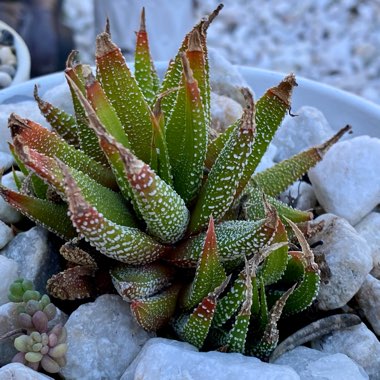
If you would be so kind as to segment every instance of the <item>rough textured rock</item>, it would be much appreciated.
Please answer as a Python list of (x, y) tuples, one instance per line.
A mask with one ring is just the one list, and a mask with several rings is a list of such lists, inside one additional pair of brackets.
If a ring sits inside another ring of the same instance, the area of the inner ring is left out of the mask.
[(53, 378), (51, 377), (35, 371), (19, 363), (12, 363), (0, 368), (0, 379), (9, 380), (49, 380), (49, 379), (53, 380)]
[(343, 353), (360, 365), (366, 372), (371, 380), (380, 380), (380, 343), (374, 334), (362, 322), (362, 324), (335, 332), (326, 336), (321, 339), (312, 342), (312, 347), (326, 353)]
[(380, 281), (371, 275), (368, 275), (366, 278), (359, 291), (356, 295), (356, 299), (359, 305), (363, 310), (366, 317), (370, 323), (373, 329), (377, 335), (380, 335)]
[(371, 272), (372, 275), (380, 280), (380, 232), (380, 212), (373, 212), (368, 214), (365, 218), (356, 225), (355, 224), (355, 228), (360, 235), (366, 240), (371, 250), (373, 261), (373, 268)]
[(372, 259), (370, 249), (367, 243), (347, 221), (332, 214), (325, 214), (315, 219), (318, 222), (323, 220), (325, 223), (324, 228), (309, 241), (312, 244), (318, 241), (323, 241), (323, 244), (318, 246), (313, 249), (317, 261), (321, 264), (322, 278), (319, 293), (317, 298), (319, 308), (326, 310), (338, 308), (346, 304), (356, 293), (363, 283), (367, 275), (372, 268)]
[(275, 160), (277, 161), (281, 161), (290, 157), (309, 147), (320, 144), (333, 135), (333, 131), (321, 111), (313, 107), (305, 106), (295, 112), (296, 116), (287, 116), (274, 137), (273, 142), (278, 148)]
[(52, 249), (48, 240), (48, 231), (41, 227), (35, 227), (25, 232), (19, 233), (4, 249), (0, 251), (1, 254), (16, 261), (19, 265), (19, 276), (28, 279), (32, 280), (36, 289), (42, 292), (46, 292), (46, 282), (51, 276), (59, 271), (59, 254)]
[(367, 136), (360, 136), (353, 139), (339, 142), (332, 147), (327, 153), (322, 161), (314, 168), (309, 171), (309, 177), (319, 202), (327, 212), (333, 213), (346, 219), (353, 225), (357, 224), (363, 217), (374, 209), (380, 201), (380, 139), (374, 138)]
[(251, 357), (247, 357), (240, 354), (215, 352), (198, 352), (196, 348), (186, 343), (178, 342), (160, 338), (156, 338), (148, 341), (140, 353), (121, 378), (121, 380), (132, 380), (136, 379), (143, 380), (176, 380), (181, 379), (192, 380), (196, 380), (200, 379), (205, 380), (231, 380), (229, 379), (262, 380), (295, 380), (300, 378), (295, 371), (286, 366), (263, 363), (259, 359)]
[(13, 239), (14, 235), (14, 234), (11, 228), (6, 224), (0, 220), (0, 249), (1, 249), (5, 246)]
[(18, 278), (18, 266), (17, 262), (4, 256), (0, 255), (0, 306), (8, 302), (8, 298), (7, 296), (9, 287), (12, 283), (12, 282)]
[(309, 210), (315, 207), (317, 202), (315, 194), (313, 189), (311, 185), (305, 182), (301, 181), (297, 181), (290, 186), (287, 190), (280, 195), (280, 200), (290, 205), (295, 208), (302, 210)]
[(210, 67), (210, 84), (213, 91), (218, 94), (226, 96), (233, 99), (242, 105), (244, 105), (244, 99), (239, 89), (242, 87), (249, 87), (245, 80), (239, 72), (237, 68), (233, 65), (216, 50), (209, 47), (208, 52)]
[(118, 379), (137, 355), (146, 341), (152, 336), (144, 331), (134, 320), (130, 312), (129, 305), (118, 296), (114, 295), (103, 295), (94, 302), (85, 304), (72, 313), (66, 324), (68, 335), (67, 365), (63, 368), (62, 373), (66, 379)]
[(220, 133), (224, 132), (228, 127), (241, 117), (242, 113), (242, 106), (234, 100), (226, 96), (215, 94), (217, 93), (212, 92), (211, 95), (211, 127), (215, 130)]
[(363, 380), (368, 379), (368, 376), (363, 369), (348, 357), (346, 355), (338, 353), (330, 355), (317, 350), (312, 349), (302, 346), (300, 346), (286, 353), (276, 360), (275, 364), (287, 365), (293, 368), (299, 375), (302, 380)]
[[(8, 332), (19, 328), (19, 325), (17, 323), (17, 304), (9, 302), (0, 306), (0, 336)], [(0, 366), (9, 363), (17, 352), (13, 344), (13, 339), (11, 337), (7, 339), (0, 342)], [(62, 310), (57, 309), (57, 313), (54, 319), (50, 321), (48, 327), (51, 328), (58, 323), (64, 324), (66, 322), (67, 318), (66, 314), (61, 311)]]
[[(18, 222), (22, 219), (22, 215), (7, 203), (0, 196), (0, 220), (1, 220), (9, 224)], [(3, 176), (0, 182), (6, 187), (17, 191), (17, 187), (14, 181), (13, 173), (11, 172)], [(20, 172), (15, 172), (20, 179), (24, 178), (23, 174)], [(0, 129), (1, 132), (1, 126)]]

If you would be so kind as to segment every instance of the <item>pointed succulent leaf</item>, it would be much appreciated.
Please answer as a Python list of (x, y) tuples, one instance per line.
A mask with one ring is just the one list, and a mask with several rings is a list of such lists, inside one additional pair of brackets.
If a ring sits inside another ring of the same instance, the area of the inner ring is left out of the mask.
[(146, 164), (140, 160), (127, 149), (119, 144), (115, 143), (124, 164), (124, 168), (131, 188), (134, 200), (139, 212), (146, 223), (148, 232), (159, 240), (164, 243), (173, 243), (179, 240), (185, 233), (189, 218), (189, 212), (182, 198), (167, 184)]
[(219, 260), (217, 243), (213, 219), (211, 217), (206, 235), (202, 252), (199, 258), (195, 275), (193, 282), (187, 287), (181, 297), (180, 302), (181, 306), (185, 309), (189, 309), (195, 306), (206, 296), (211, 292), (226, 279), (226, 274)]
[[(133, 215), (126, 205), (125, 201), (121, 195), (101, 185), (85, 174), (80, 171), (67, 167), (74, 179), (77, 183), (85, 199), (107, 218), (118, 224), (125, 225), (131, 227), (137, 226)], [(39, 153), (35, 150), (22, 145), (15, 141), (15, 145), (20, 156), (25, 164), (38, 175), (53, 186), (58, 193), (65, 197), (65, 193), (64, 176), (56, 160), (52, 158)]]
[(180, 290), (180, 285), (175, 284), (155, 296), (133, 300), (130, 307), (132, 314), (140, 325), (146, 330), (151, 331), (155, 331), (167, 324), (172, 317), (175, 311), (178, 294)]
[(62, 245), (59, 251), (62, 256), (68, 261), (75, 264), (82, 266), (87, 266), (92, 268), (97, 269), (97, 265), (95, 259), (87, 252), (75, 245), (71, 242), (67, 242), (63, 245)]
[(169, 185), (173, 187), (173, 180), (172, 173), (165, 135), (165, 121), (163, 113), (161, 107), (161, 103), (162, 97), (159, 97), (155, 103), (151, 117), (153, 129), (152, 150), (152, 154), (150, 166), (159, 176), (162, 179)]
[(86, 266), (75, 266), (70, 268), (69, 268), (64, 271), (54, 275), (47, 281), (46, 288), (49, 294), (54, 297), (63, 300), (76, 300), (90, 297), (94, 295), (94, 280), (93, 278), (95, 270), (94, 268)]
[[(208, 77), (209, 67), (207, 58), (206, 35), (208, 27), (223, 7), (221, 3), (208, 17), (202, 20), (196, 25), (195, 25), (190, 33), (186, 35), (181, 45), (175, 58), (169, 62), (169, 65), (159, 91), (161, 93), (175, 87), (177, 87), (181, 80), (182, 76), (182, 72), (181, 53), (183, 53), (189, 48), (189, 39), (190, 35), (194, 30), (198, 30), (205, 59), (206, 78)], [(167, 118), (170, 117), (176, 98), (176, 93), (170, 93), (163, 101), (162, 108)]]
[(304, 277), (305, 273), (305, 261), (303, 257), (302, 252), (295, 251), (288, 252), (289, 257), (286, 269), (282, 278), (281, 279), (281, 284), (286, 284), (284, 285), (290, 286), (296, 282), (301, 282)]
[(342, 135), (352, 129), (348, 125), (339, 131), (331, 138), (322, 144), (308, 149), (263, 171), (253, 176), (252, 179), (261, 190), (266, 194), (272, 196), (276, 196), (285, 190), (293, 183), (321, 160), (330, 147), (338, 141)]
[(284, 225), (278, 216), (277, 212), (273, 208), (268, 211), (274, 213), (275, 225), (275, 231), (271, 243), (272, 245), (282, 243), (284, 244), (280, 247), (275, 249), (269, 254), (260, 270), (260, 276), (263, 280), (265, 285), (270, 285), (276, 283), (283, 275), (286, 269), (288, 260), (288, 239), (285, 227)]
[(184, 74), (180, 89), (178, 92), (176, 102), (166, 126), (166, 138), (168, 150), (173, 177), (174, 187), (184, 200), (187, 205), (198, 192), (203, 175), (204, 162), (207, 145), (207, 124), (201, 96), (196, 79), (195, 80), (186, 55), (181, 54)]
[(117, 291), (126, 301), (130, 301), (139, 298), (149, 297), (158, 292), (164, 288), (169, 286), (174, 276), (174, 269), (159, 263), (154, 263), (137, 267), (135, 266), (119, 265), (111, 269), (110, 273), (111, 275), (112, 281)]
[[(85, 84), (87, 98), (93, 108), (95, 112), (102, 124), (110, 135), (114, 137), (114, 139), (129, 149), (130, 145), (127, 136), (124, 130), (120, 120), (115, 110), (108, 99), (105, 93), (100, 84), (90, 72), (85, 79), (86, 86)], [(79, 102), (82, 99), (78, 96)], [(83, 104), (81, 105), (85, 108)]]
[[(266, 225), (265, 220), (255, 222), (245, 221), (223, 222), (215, 227), (215, 231), (218, 244), (218, 251), (220, 259), (223, 265), (229, 262), (238, 260), (240, 263), (244, 261), (244, 256), (252, 254), (268, 243), (273, 233), (272, 227)], [(173, 249), (165, 258), (167, 260), (180, 267), (195, 267), (200, 257), (205, 239), (205, 233), (201, 233), (191, 237)]]
[(150, 163), (151, 155), (152, 126), (151, 124), (149, 107), (135, 79), (132, 75), (119, 48), (113, 43), (108, 33), (101, 33), (97, 38), (96, 54), (97, 78), (116, 112), (122, 124), (127, 135), (132, 150), (134, 154), (146, 163)]
[(198, 348), (202, 347), (204, 343), (210, 328), (217, 304), (217, 300), (219, 296), (224, 290), (230, 279), (230, 275), (227, 279), (212, 292), (203, 299), (188, 318), (184, 325), (182, 335), (186, 341)]
[(65, 192), (69, 207), (71, 221), (79, 234), (83, 236), (88, 242), (102, 253), (107, 256), (132, 265), (143, 264), (151, 262), (155, 260), (163, 253), (164, 247), (137, 228), (121, 226), (107, 219), (94, 207), (85, 200), (77, 184), (69, 172), (64, 165), (60, 165), (65, 177)]
[(252, 95), (247, 89), (245, 93), (247, 104), (244, 110), (242, 119), (237, 128), (231, 135), (230, 138), (217, 159), (200, 191), (189, 225), (189, 232), (193, 233), (202, 229), (211, 214), (216, 220), (220, 220), (231, 206), (233, 202), (236, 190), (248, 158), (250, 156), (255, 136), (255, 129), (254, 116), (255, 110)]
[(257, 130), (255, 142), (252, 152), (244, 169), (244, 172), (240, 180), (238, 189), (235, 195), (236, 199), (241, 194), (254, 172), (274, 135), (281, 123), (287, 111), (290, 109), (292, 92), (294, 87), (297, 86), (294, 75), (290, 74), (277, 86), (269, 89), (257, 102), (256, 107), (256, 113), (255, 117)]
[(39, 153), (44, 154), (50, 157), (57, 157), (71, 167), (86, 173), (92, 178), (107, 187), (114, 188), (116, 185), (114, 177), (110, 169), (104, 167), (100, 164), (96, 162), (81, 151), (76, 149), (68, 144), (56, 134), (47, 130), (38, 124), (27, 119), (23, 119), (13, 113), (9, 120), (9, 125), (14, 140), (19, 140), (22, 145), (26, 145), (30, 148), (37, 150)]
[[(258, 220), (262, 218), (265, 214), (265, 209), (263, 201), (264, 194), (260, 188), (254, 184), (253, 180), (246, 188), (246, 194), (248, 195), (248, 199), (244, 207), (247, 219), (252, 220)], [(303, 211), (294, 208), (280, 201), (273, 197), (265, 195), (265, 199), (275, 208), (283, 222), (287, 225), (286, 218), (291, 220), (296, 223), (306, 222), (311, 220), (313, 216), (311, 212)]]
[(76, 120), (73, 116), (58, 108), (54, 106), (50, 103), (41, 99), (38, 93), (38, 88), (35, 84), (34, 91), (34, 97), (42, 114), (50, 124), (55, 132), (71, 145), (77, 148), (81, 147), (77, 132)]
[(137, 82), (142, 91), (145, 98), (150, 105), (154, 99), (159, 86), (159, 80), (151, 55), (149, 46), (148, 35), (146, 30), (145, 13), (145, 8), (143, 7), (141, 14), (140, 28), (136, 35), (135, 64), (135, 69), (134, 73)]
[[(68, 81), (68, 83), (72, 97), (75, 114), (79, 141), (81, 149), (90, 157), (96, 161), (106, 165), (106, 161), (103, 153), (99, 147), (95, 133), (88, 127), (88, 121), (82, 105), (79, 100), (72, 86), (72, 82), (79, 88), (81, 93), (85, 95), (85, 85), (83, 76), (83, 72), (87, 73), (92, 71), (88, 66), (79, 64), (73, 62), (76, 54), (74, 51), (69, 57), (67, 61), (67, 68), (65, 71), (65, 76)], [(68, 80), (70, 77), (71, 81)]]
[(279, 332), (277, 327), (277, 323), (281, 316), (285, 305), (289, 297), (294, 290), (294, 286), (285, 292), (272, 308), (269, 314), (268, 318), (268, 322), (265, 329), (263, 336), (260, 341), (260, 342), (251, 347), (247, 349), (249, 355), (255, 356), (261, 359), (268, 359), (268, 358), (275, 348), (278, 342), (279, 336)]
[(0, 194), (6, 202), (33, 221), (40, 225), (41, 225), (64, 239), (72, 239), (77, 235), (67, 214), (67, 206), (62, 204), (58, 204), (16, 192), (6, 188), (4, 186), (0, 186)]

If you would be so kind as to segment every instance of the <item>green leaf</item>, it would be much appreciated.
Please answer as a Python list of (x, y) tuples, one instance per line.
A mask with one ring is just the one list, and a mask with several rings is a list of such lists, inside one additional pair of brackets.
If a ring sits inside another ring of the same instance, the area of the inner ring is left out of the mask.
[(293, 183), (321, 160), (332, 145), (336, 143), (347, 131), (351, 130), (351, 127), (346, 126), (324, 143), (315, 147), (310, 148), (259, 173), (258, 173), (252, 177), (252, 181), (266, 194), (272, 196), (276, 196), (285, 190)]
[(97, 77), (107, 97), (116, 111), (127, 135), (132, 150), (135, 155), (146, 163), (150, 163), (151, 155), (152, 127), (151, 123), (149, 106), (135, 79), (132, 75), (119, 48), (112, 42), (109, 33), (101, 33), (97, 38), (96, 55)]
[(226, 279), (226, 274), (219, 260), (217, 243), (213, 220), (211, 217), (206, 235), (202, 252), (199, 258), (195, 275), (193, 282), (185, 289), (181, 297), (180, 302), (181, 307), (185, 309), (189, 309), (195, 306)]
[(146, 30), (145, 15), (145, 8), (143, 7), (141, 15), (140, 29), (136, 34), (135, 64), (135, 69), (134, 73), (137, 82), (142, 91), (147, 103), (152, 104), (159, 86), (159, 79), (151, 56), (148, 39), (148, 34)]
[(251, 153), (255, 136), (254, 111), (254, 105), (252, 95), (247, 89), (245, 93), (247, 104), (244, 110), (241, 122), (231, 135), (230, 138), (217, 159), (200, 191), (195, 207), (192, 213), (188, 230), (190, 234), (203, 229), (211, 214), (218, 221), (223, 217), (233, 203), (238, 184), (243, 173), (247, 160)]
[(80, 142), (78, 137), (78, 133), (75, 118), (71, 115), (62, 110), (54, 106), (50, 103), (41, 99), (38, 94), (38, 88), (35, 84), (34, 91), (34, 97), (42, 114), (45, 118), (50, 124), (55, 132), (71, 145), (77, 148), (81, 147), (80, 146)]
[(273, 138), (275, 133), (280, 125), (286, 113), (290, 109), (291, 103), (291, 99), (293, 88), (297, 85), (294, 74), (290, 74), (277, 86), (270, 89), (257, 101), (255, 118), (256, 124), (256, 137), (254, 146), (252, 152), (244, 169), (244, 172), (240, 179), (239, 186), (234, 198), (238, 198), (246, 186), (268, 147), (270, 142)]
[(141, 231), (136, 228), (121, 226), (107, 219), (91, 205), (85, 200), (77, 184), (67, 169), (64, 165), (60, 165), (65, 177), (65, 192), (69, 207), (71, 221), (79, 233), (94, 247), (107, 256), (132, 265), (146, 264), (154, 261), (161, 256), (164, 250), (163, 246)]
[(89, 157), (84, 153), (67, 144), (64, 140), (54, 133), (49, 131), (38, 124), (27, 119), (23, 119), (13, 113), (10, 118), (9, 125), (14, 141), (18, 140), (21, 145), (25, 145), (30, 148), (34, 149), (40, 153), (53, 158), (57, 157), (69, 166), (86, 173), (92, 178), (106, 187), (116, 188), (116, 184), (115, 179), (110, 169), (106, 168)]
[(58, 204), (16, 192), (1, 185), (0, 186), (0, 194), (6, 202), (33, 221), (64, 239), (69, 240), (74, 238), (77, 234), (67, 214), (68, 210), (66, 204)]
[(207, 123), (197, 82), (194, 77), (185, 54), (181, 55), (184, 73), (177, 99), (166, 127), (166, 137), (167, 145), (173, 177), (174, 187), (178, 193), (184, 200), (187, 205), (198, 192), (202, 180), (204, 163), (207, 145)]
[(132, 314), (140, 325), (146, 330), (151, 331), (155, 331), (167, 324), (172, 317), (175, 311), (178, 294), (180, 290), (180, 285), (175, 284), (157, 295), (147, 298), (133, 300), (131, 304), (131, 310)]
[(174, 276), (174, 272), (173, 268), (167, 266), (159, 263), (154, 263), (137, 267), (135, 266), (119, 265), (111, 269), (110, 272), (113, 284), (118, 292), (125, 300), (130, 301), (139, 298), (149, 297), (158, 292), (169, 285)]

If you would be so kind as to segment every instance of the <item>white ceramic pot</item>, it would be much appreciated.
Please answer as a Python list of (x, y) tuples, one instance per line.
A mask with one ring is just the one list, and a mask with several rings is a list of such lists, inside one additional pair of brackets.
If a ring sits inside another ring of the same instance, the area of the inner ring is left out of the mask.
[[(380, 107), (375, 104), (360, 97), (336, 88), (310, 80), (301, 77), (297, 77), (298, 86), (294, 92), (292, 109), (295, 110), (304, 105), (314, 106), (322, 111), (332, 127), (337, 130), (347, 124), (352, 126), (354, 136), (366, 134), (375, 137), (380, 137)], [(0, 104), (5, 102), (9, 103), (12, 97), (19, 96), (28, 97), (32, 98), (34, 84), (39, 84), (41, 94), (48, 89), (61, 83), (64, 81), (63, 73), (56, 73), (36, 78), (17, 86), (13, 86), (0, 91)], [(239, 70), (255, 92), (258, 97), (262, 95), (266, 89), (275, 85), (286, 75), (284, 74), (250, 67), (238, 66)], [(163, 62), (158, 62), (156, 66), (160, 74), (165, 71), (167, 64)]]
[(16, 72), (11, 85), (16, 85), (26, 81), (30, 78), (31, 60), (29, 50), (27, 46), (21, 36), (12, 28), (7, 24), (1, 21), (0, 22), (0, 30), (5, 29), (9, 30), (13, 34), (14, 38), (14, 44), (16, 52), (17, 63), (17, 67)]

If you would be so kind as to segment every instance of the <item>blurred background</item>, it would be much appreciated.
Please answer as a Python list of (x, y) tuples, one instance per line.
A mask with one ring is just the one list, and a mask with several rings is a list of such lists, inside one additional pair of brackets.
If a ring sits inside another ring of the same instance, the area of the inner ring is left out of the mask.
[[(225, 0), (224, 8), (209, 30), (209, 45), (217, 48), (230, 61), (236, 64), (254, 66), (284, 72), (290, 72), (342, 88), (380, 104), (380, 0)], [(19, 32), (29, 47), (32, 59), (31, 76), (37, 76), (63, 69), (68, 52), (74, 48), (78, 49), (84, 62), (93, 63), (95, 34), (104, 29), (106, 15), (110, 18), (113, 38), (128, 59), (132, 57), (135, 40), (134, 32), (138, 29), (141, 6), (146, 6), (147, 29), (150, 35), (153, 58), (157, 60), (168, 60), (174, 55), (184, 35), (198, 19), (215, 8), (219, 1), (213, 0), (15, 0), (0, 0), (0, 18)]]

